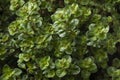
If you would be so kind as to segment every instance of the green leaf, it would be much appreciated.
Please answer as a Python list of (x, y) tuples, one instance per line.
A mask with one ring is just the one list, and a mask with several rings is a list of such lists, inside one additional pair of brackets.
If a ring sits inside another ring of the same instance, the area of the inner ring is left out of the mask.
[(11, 69), (8, 65), (5, 65), (3, 68), (3, 73), (1, 77), (0, 75), (0, 80), (7, 80), (12, 77), (15, 73), (15, 71)]
[(18, 62), (18, 66), (21, 68), (26, 69), (26, 67), (25, 63), (22, 63)]
[(69, 68), (70, 64), (72, 60), (70, 56), (65, 56), (61, 59), (59, 59), (55, 61), (56, 68), (60, 68), (65, 69)]
[(111, 76), (113, 75), (113, 72), (117, 69), (114, 67), (109, 67), (107, 70), (108, 75)]
[(5, 42), (9, 39), (9, 35), (7, 34), (3, 35), (2, 34), (2, 39), (0, 39), (0, 43), (2, 41), (3, 42)]
[(89, 79), (90, 75), (90, 72), (85, 70), (84, 70), (82, 71), (81, 72), (81, 77), (83, 77), (85, 79)]
[(24, 53), (22, 54), (23, 53), (19, 54), (19, 58), (18, 62), (24, 62), (22, 61), (28, 62), (29, 61), (31, 56), (30, 53)]
[(59, 69), (57, 70), (56, 71), (56, 75), (59, 77), (64, 77), (67, 73), (65, 70)]
[(20, 69), (16, 68), (14, 69), (14, 73), (15, 71), (14, 76), (19, 76), (22, 72)]
[(38, 63), (41, 69), (42, 70), (43, 70), (47, 69), (50, 65), (50, 56), (46, 56), (42, 58), (41, 58)]
[(108, 56), (106, 52), (102, 50), (98, 49), (100, 50), (96, 50), (94, 53), (95, 57), (97, 62), (103, 62), (107, 60), (108, 58)]
[(37, 6), (40, 6), (35, 3), (37, 2), (29, 1), (21, 7), (20, 8), (16, 13), (18, 16), (23, 17), (29, 15), (36, 14), (38, 12), (35, 12), (39, 10), (39, 7)]
[(72, 64), (71, 68), (68, 70), (71, 74), (75, 75), (79, 74), (81, 70), (79, 66)]
[[(17, 24), (18, 23), (14, 22), (13, 23), (12, 22), (8, 28), (10, 35), (14, 35), (18, 32), (16, 32), (17, 28)], [(16, 25), (15, 26), (15, 24), (16, 24)]]
[(42, 73), (45, 74), (46, 77), (49, 78), (53, 78), (55, 75), (55, 71), (53, 70), (46, 70)]
[(0, 50), (0, 56), (4, 55), (7, 51), (8, 50), (4, 47), (1, 47)]
[(22, 6), (25, 2), (23, 1), (25, 0), (11, 0), (10, 3), (11, 3), (10, 10), (14, 11), (15, 10)]
[(72, 14), (76, 14), (79, 10), (79, 5), (74, 3), (70, 6), (70, 9)]
[(112, 65), (117, 68), (119, 68), (120, 66), (120, 59), (116, 58), (114, 58), (112, 62)]
[(118, 69), (114, 71), (112, 76), (115, 77), (119, 77), (120, 75), (120, 69)]
[(88, 57), (86, 58), (80, 62), (80, 67), (91, 72), (93, 72), (97, 70), (97, 67), (92, 58)]
[(98, 48), (100, 46), (100, 42), (106, 39), (107, 38), (107, 34), (109, 30), (109, 26), (104, 25), (106, 26), (104, 26), (101, 22), (100, 24), (95, 25), (97, 24), (90, 24), (89, 27), (89, 31), (87, 31), (86, 36), (88, 37), (88, 41), (87, 45), (91, 46), (95, 46), (94, 47), (98, 45), (99, 44)]

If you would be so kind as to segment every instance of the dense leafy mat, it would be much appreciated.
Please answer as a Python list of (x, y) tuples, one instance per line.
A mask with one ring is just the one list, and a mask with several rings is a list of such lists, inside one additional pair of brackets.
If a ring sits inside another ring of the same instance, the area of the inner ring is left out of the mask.
[(0, 76), (0, 80), (120, 80), (120, 22), (120, 0), (0, 0)]

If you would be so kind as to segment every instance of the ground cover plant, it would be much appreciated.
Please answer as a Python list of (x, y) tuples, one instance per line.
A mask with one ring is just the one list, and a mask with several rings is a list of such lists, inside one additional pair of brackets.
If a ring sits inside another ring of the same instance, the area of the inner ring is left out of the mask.
[(0, 0), (0, 80), (120, 80), (120, 0)]

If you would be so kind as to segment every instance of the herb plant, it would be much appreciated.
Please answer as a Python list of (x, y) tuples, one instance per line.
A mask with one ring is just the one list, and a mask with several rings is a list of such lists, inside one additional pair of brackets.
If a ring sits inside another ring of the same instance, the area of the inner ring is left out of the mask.
[(0, 0), (0, 80), (120, 80), (120, 22), (120, 0)]

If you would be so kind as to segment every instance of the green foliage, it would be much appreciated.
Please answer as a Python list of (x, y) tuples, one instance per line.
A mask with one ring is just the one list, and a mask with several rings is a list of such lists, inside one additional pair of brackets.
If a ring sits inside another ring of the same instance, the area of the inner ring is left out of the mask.
[(20, 69), (16, 68), (12, 69), (7, 65), (6, 64), (3, 68), (2, 74), (3, 73), (1, 77), (0, 78), (2, 80), (10, 80), (15, 79), (18, 75), (19, 77), (22, 72)]
[(120, 59), (119, 55), (120, 51), (120, 23), (120, 0), (62, 0), (0, 0), (0, 80), (79, 80), (120, 80)]

